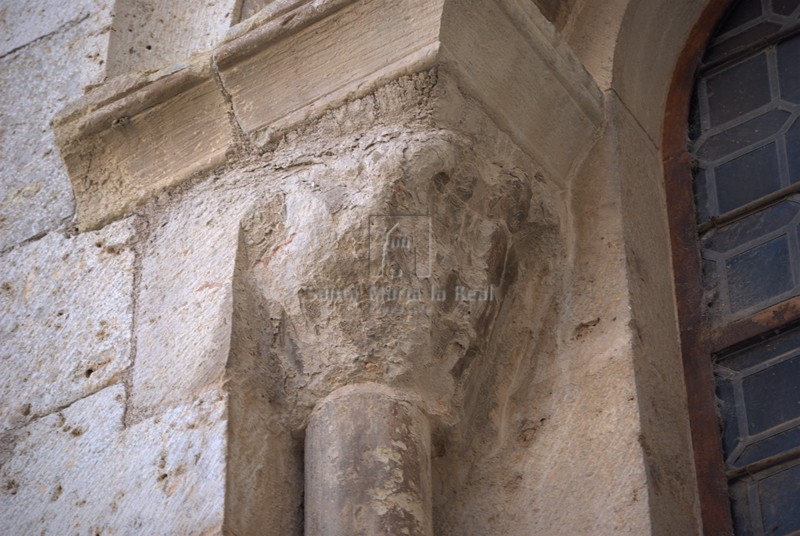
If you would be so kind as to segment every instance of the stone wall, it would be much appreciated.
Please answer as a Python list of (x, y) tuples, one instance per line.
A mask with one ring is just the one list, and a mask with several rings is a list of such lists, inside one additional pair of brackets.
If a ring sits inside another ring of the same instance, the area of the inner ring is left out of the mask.
[[(674, 315), (656, 137), (656, 117), (631, 82), (620, 77), (620, 97), (611, 82), (609, 51), (590, 48), (585, 21), (590, 3), (496, 0), (203, 2), (204, 17), (180, 17), (179, 30), (163, 21), (173, 16), (140, 2), (44, 4), (39, 20), (7, 2), (0, 10), (0, 186), (0, 534), (303, 534), (305, 429), (322, 400), (352, 384), (388, 386), (430, 423), (433, 534), (699, 534)], [(416, 239), (425, 236), (428, 260), (381, 256), (375, 264), (372, 233), (417, 216)], [(605, 13), (616, 36), (622, 20), (610, 3)], [(626, 207), (651, 203), (660, 208), (643, 215)]]
[(0, 509), (2, 534), (189, 534), (218, 533), (223, 522), (227, 404), (223, 390), (210, 388), (182, 404), (161, 407), (146, 418), (137, 419), (128, 411), (138, 339), (136, 326), (146, 222), (132, 214), (93, 232), (75, 234), (73, 188), (56, 145), (51, 123), (57, 112), (105, 79), (112, 20), (112, 2), (38, 2), (34, 10), (22, 3), (4, 2), (0, 9), (0, 137), (0, 286)]

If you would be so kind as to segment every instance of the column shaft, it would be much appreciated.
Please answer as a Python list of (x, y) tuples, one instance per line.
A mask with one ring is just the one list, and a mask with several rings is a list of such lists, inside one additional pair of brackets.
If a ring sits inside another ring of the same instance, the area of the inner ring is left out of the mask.
[(305, 511), (305, 536), (360, 536), (389, 535), (432, 536), (430, 452), (430, 430), (427, 418), (423, 412), (385, 387), (375, 384), (361, 384), (340, 389), (321, 402), (312, 414), (306, 433), (305, 462), (306, 472)]

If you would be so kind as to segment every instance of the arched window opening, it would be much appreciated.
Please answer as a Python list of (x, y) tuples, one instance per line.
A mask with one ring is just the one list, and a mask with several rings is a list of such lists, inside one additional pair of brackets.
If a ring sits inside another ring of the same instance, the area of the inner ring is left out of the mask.
[(702, 281), (700, 356), (711, 359), (721, 430), (722, 458), (736, 535), (800, 534), (800, 290), (800, 0), (740, 0), (733, 3), (709, 43), (696, 76), (689, 128), (689, 148), (693, 169), (697, 232), (702, 271), (695, 280)]

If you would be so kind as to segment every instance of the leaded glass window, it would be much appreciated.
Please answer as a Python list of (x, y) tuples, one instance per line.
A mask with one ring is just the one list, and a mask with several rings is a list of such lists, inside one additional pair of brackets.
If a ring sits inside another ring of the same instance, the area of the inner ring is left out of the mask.
[[(722, 24), (706, 55), (696, 87), (692, 118), (691, 151), (696, 161), (695, 190), (706, 278), (707, 301), (711, 315), (719, 322), (736, 318), (800, 293), (800, 250), (797, 233), (800, 222), (800, 203), (795, 186), (800, 180), (800, 38), (797, 12), (800, 0), (741, 0)], [(776, 196), (782, 200), (773, 205)]]
[[(705, 316), (711, 329), (734, 325), (800, 295), (800, 0), (742, 0), (735, 2), (712, 38), (697, 76), (691, 115), (689, 147), (694, 166), (694, 187), (700, 249), (703, 265)], [(800, 534), (800, 318), (785, 315), (776, 319), (757, 337), (730, 348), (712, 348), (722, 432), (722, 443), (736, 534), (771, 535)]]

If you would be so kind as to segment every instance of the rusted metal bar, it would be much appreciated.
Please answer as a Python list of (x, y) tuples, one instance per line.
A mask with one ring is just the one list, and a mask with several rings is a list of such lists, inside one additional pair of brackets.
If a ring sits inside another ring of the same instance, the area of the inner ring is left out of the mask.
[(800, 183), (796, 183), (776, 191), (761, 198), (750, 202), (735, 209), (727, 212), (719, 216), (713, 217), (708, 221), (698, 226), (698, 233), (701, 234), (713, 228), (716, 228), (733, 221), (754, 211), (762, 209), (781, 200), (789, 195), (800, 192)]
[(758, 312), (758, 313), (714, 329), (708, 336), (708, 347), (711, 353), (715, 353), (763, 335), (770, 335), (774, 330), (800, 321), (800, 296), (797, 296)]
[(753, 474), (768, 468), (800, 457), (800, 448), (796, 448), (758, 461), (747, 465), (747, 466), (730, 470), (726, 473), (727, 479), (732, 480), (749, 474)]

